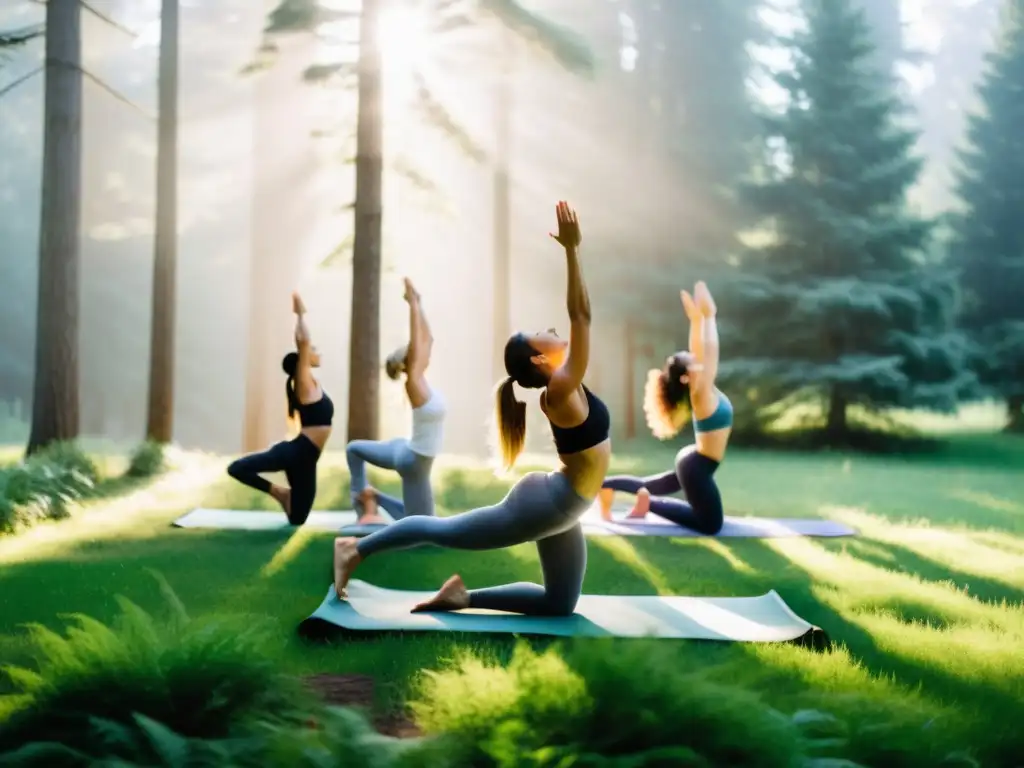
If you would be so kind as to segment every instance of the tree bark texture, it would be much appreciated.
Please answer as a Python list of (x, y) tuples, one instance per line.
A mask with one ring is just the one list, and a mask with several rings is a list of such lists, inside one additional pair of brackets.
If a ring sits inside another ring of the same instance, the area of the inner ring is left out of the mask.
[(355, 212), (353, 254), (351, 326), (349, 377), (348, 439), (377, 439), (379, 422), (381, 254), (382, 232), (382, 91), (380, 54), (377, 40), (381, 0), (363, 0), (360, 27), (360, 50), (358, 64), (358, 98)]
[(179, 0), (162, 0), (161, 17), (161, 38), (159, 58), (159, 106), (155, 245), (153, 282), (147, 438), (160, 443), (170, 443), (173, 434), (176, 297), (177, 211), (178, 121), (178, 68)]
[(82, 101), (81, 43), (81, 8), (79, 0), (49, 0), (46, 13), (44, 136), (35, 367), (31, 430), (27, 450), (30, 454), (54, 442), (77, 438), (79, 433), (79, 297)]

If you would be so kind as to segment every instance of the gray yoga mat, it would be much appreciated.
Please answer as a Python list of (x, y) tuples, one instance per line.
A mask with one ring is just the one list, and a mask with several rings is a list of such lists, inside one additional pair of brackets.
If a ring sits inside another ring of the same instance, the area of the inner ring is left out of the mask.
[[(783, 519), (752, 517), (726, 517), (722, 529), (714, 538), (830, 537), (853, 536), (858, 532), (851, 527), (839, 522), (822, 519)], [(641, 520), (629, 520), (624, 517), (628, 509), (613, 508), (613, 522), (607, 522), (601, 519), (598, 510), (594, 508), (586, 513), (582, 520), (586, 534), (593, 536), (649, 536), (672, 537), (704, 537), (705, 535), (670, 522), (651, 513)]]
[(774, 590), (758, 597), (722, 597), (714, 598), (682, 597), (582, 595), (572, 617), (535, 617), (491, 611), (471, 610), (447, 613), (411, 613), (412, 607), (435, 593), (384, 589), (356, 579), (349, 583), (347, 600), (339, 600), (332, 584), (321, 606), (299, 625), (299, 634), (310, 639), (322, 639), (338, 632), (435, 631), (556, 636), (691, 639), (743, 642), (799, 642), (819, 646), (828, 642), (823, 632), (795, 614)]
[[(282, 511), (239, 510), (198, 508), (172, 522), (175, 527), (233, 530), (276, 530), (293, 528)], [(337, 511), (313, 510), (302, 527), (318, 530), (338, 531), (343, 526), (354, 524), (357, 518), (356, 512), (349, 510)]]

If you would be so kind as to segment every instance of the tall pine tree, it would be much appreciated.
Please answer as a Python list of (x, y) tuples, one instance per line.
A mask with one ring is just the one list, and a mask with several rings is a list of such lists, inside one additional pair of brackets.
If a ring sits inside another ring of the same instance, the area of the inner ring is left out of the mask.
[(1024, 238), (1024, 48), (1024, 0), (1006, 0), (998, 42), (987, 58), (987, 67), (978, 88), (980, 112), (970, 118), (967, 131), (968, 148), (963, 152), (957, 190), (964, 207), (954, 218), (953, 260), (960, 267), (964, 299), (963, 324), (979, 347), (976, 367), (981, 381), (994, 396), (1005, 398), (1010, 410), (1009, 430), (1024, 431)]
[(832, 443), (849, 438), (848, 406), (952, 409), (970, 376), (965, 370), (963, 338), (952, 332), (953, 284), (926, 258), (932, 224), (907, 210), (906, 193), (920, 174), (921, 162), (910, 154), (916, 135), (907, 128), (891, 80), (880, 71), (864, 13), (848, 0), (806, 0), (802, 5), (805, 27), (786, 40), (794, 65), (775, 79), (788, 94), (787, 107), (765, 120), (765, 162), (747, 192), (760, 221), (760, 245), (744, 255), (742, 275), (722, 303), (723, 320), (736, 330), (725, 335), (723, 375), (758, 388), (761, 405), (770, 405), (797, 393), (825, 401), (826, 432)]

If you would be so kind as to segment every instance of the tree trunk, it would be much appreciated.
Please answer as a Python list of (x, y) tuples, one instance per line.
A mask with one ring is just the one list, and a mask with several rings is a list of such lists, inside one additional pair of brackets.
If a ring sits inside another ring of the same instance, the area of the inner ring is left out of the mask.
[(636, 383), (635, 378), (636, 340), (636, 332), (632, 322), (627, 318), (625, 326), (625, 363), (623, 370), (625, 377), (625, 436), (627, 440), (635, 439), (637, 430), (636, 417)]
[(49, 0), (46, 13), (45, 115), (34, 389), (31, 430), (27, 450), (30, 454), (55, 441), (74, 439), (79, 435), (79, 276), (80, 242), (82, 94), (81, 49), (81, 8), (79, 0)]
[(162, 0), (161, 15), (161, 37), (159, 59), (159, 106), (155, 246), (153, 282), (147, 438), (160, 443), (171, 442), (173, 427), (177, 226), (178, 64), (179, 12), (178, 0)]
[(825, 432), (830, 442), (840, 442), (848, 433), (847, 415), (847, 400), (838, 386), (831, 389)]
[(363, 0), (360, 27), (360, 49), (358, 63), (358, 99), (355, 214), (352, 279), (352, 302), (350, 332), (348, 439), (377, 439), (379, 424), (380, 335), (381, 251), (382, 229), (382, 103), (380, 54), (377, 40), (381, 0)]
[(512, 32), (503, 25), (499, 25), (500, 45), (500, 59), (495, 100), (496, 136), (495, 163), (493, 181), (493, 237), (494, 259), (493, 264), (492, 311), (494, 380), (499, 381), (506, 376), (503, 351), (511, 332), (511, 198), (509, 169), (512, 98), (511, 83), (514, 50)]
[(1005, 428), (1007, 432), (1024, 434), (1024, 394), (1009, 396), (1007, 403), (1008, 405), (1009, 421)]

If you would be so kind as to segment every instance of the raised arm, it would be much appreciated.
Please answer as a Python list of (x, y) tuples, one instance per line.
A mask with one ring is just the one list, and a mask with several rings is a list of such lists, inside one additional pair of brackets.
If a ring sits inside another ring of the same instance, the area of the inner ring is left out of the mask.
[(409, 305), (409, 317), (410, 321), (409, 344), (406, 357), (406, 391), (413, 408), (421, 407), (429, 400), (430, 390), (425, 378), (425, 372), (429, 364), (433, 342), (433, 338), (422, 306), (420, 297), (410, 280), (405, 278), (405, 298)]
[(696, 284), (693, 298), (685, 291), (681, 292), (684, 307), (690, 320), (689, 346), (691, 352), (702, 369), (700, 380), (702, 388), (708, 391), (714, 387), (719, 363), (719, 341), (716, 318), (717, 308), (706, 284), (702, 280)]
[(310, 334), (304, 318), (306, 310), (303, 300), (295, 291), (292, 295), (293, 303), (293, 311), (296, 315), (295, 340), (299, 360), (296, 369), (296, 385), (299, 395), (305, 392), (309, 397), (317, 386), (312, 374), (311, 357), (312, 346)]
[(583, 277), (579, 259), (579, 248), (581, 236), (577, 214), (564, 202), (559, 202), (557, 209), (559, 230), (558, 235), (551, 235), (565, 248), (567, 268), (567, 310), (570, 322), (569, 349), (563, 365), (553, 374), (548, 386), (546, 395), (548, 402), (566, 397), (580, 386), (588, 369), (590, 348), (591, 311), (589, 296)]

